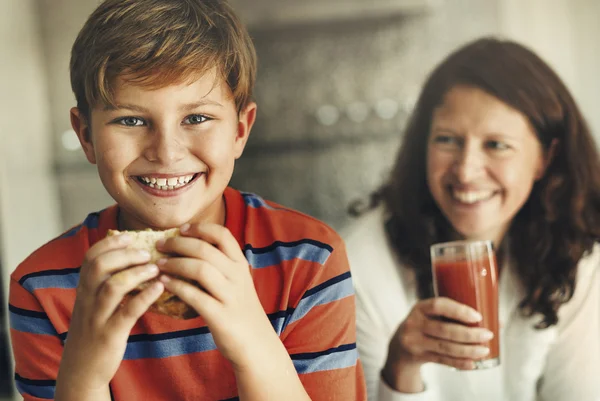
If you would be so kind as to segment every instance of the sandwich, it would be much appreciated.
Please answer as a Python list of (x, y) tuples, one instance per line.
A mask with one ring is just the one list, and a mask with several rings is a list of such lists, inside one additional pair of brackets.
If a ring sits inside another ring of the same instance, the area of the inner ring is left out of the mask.
[[(127, 248), (145, 250), (149, 252), (151, 256), (149, 263), (156, 263), (159, 259), (169, 256), (156, 250), (156, 242), (161, 239), (171, 238), (179, 235), (179, 228), (174, 228), (168, 230), (160, 231), (156, 231), (149, 229), (141, 231), (127, 231), (109, 230), (107, 236), (119, 235), (123, 233), (128, 233), (133, 239)], [(155, 302), (151, 306), (149, 311), (158, 313), (180, 319), (190, 319), (198, 316), (197, 312), (178, 297), (166, 290), (165, 290)], [(124, 302), (130, 297), (137, 294), (159, 279), (156, 278), (149, 281), (142, 283), (125, 297)], [(113, 277), (118, 278), (124, 271), (114, 273)], [(175, 277), (189, 282), (191, 281), (180, 277)]]

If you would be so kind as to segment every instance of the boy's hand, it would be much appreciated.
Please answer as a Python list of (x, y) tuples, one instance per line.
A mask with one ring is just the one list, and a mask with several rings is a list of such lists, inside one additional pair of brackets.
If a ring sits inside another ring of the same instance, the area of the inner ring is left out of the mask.
[(251, 365), (256, 366), (258, 358), (267, 354), (278, 338), (262, 307), (255, 290), (248, 262), (243, 254), (237, 241), (227, 228), (214, 224), (204, 224), (181, 227), (180, 236), (157, 242), (157, 249), (165, 253), (179, 255), (158, 261), (159, 267), (163, 273), (184, 277), (198, 282), (199, 287), (166, 275), (160, 276), (166, 288), (194, 308), (205, 320), (221, 353), (238, 369), (244, 369)]
[[(128, 300), (125, 304), (121, 305), (125, 295), (142, 283), (157, 276), (159, 272), (157, 266), (145, 264), (150, 260), (150, 255), (144, 251), (125, 249), (132, 239), (124, 234), (103, 239), (89, 249), (82, 264), (73, 313), (57, 379), (57, 393), (69, 397), (77, 393), (84, 394), (106, 391), (123, 358), (129, 334), (135, 323), (164, 290), (162, 283), (158, 282)], [(111, 275), (124, 269), (128, 270), (115, 277)]]

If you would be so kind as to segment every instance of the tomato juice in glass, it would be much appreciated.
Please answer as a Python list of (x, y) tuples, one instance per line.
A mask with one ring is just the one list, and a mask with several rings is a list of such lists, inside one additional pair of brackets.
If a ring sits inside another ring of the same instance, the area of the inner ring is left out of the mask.
[(467, 305), (476, 310), (483, 316), (482, 321), (468, 325), (472, 327), (483, 327), (493, 332), (494, 338), (488, 342), (481, 344), (490, 348), (490, 354), (480, 359), (474, 360), (476, 369), (484, 369), (496, 366), (500, 363), (498, 302), (498, 272), (495, 254), (491, 241), (456, 241), (431, 245), (432, 270), (435, 295), (441, 297), (446, 297)]

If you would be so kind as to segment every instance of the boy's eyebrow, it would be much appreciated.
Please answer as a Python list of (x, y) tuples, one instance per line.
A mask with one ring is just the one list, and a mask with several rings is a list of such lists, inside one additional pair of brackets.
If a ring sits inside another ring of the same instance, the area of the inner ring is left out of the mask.
[(192, 110), (203, 106), (212, 105), (220, 107), (224, 106), (220, 103), (215, 101), (209, 100), (201, 100), (201, 101), (184, 105), (179, 108), (182, 110)]
[(112, 111), (122, 109), (126, 109), (144, 113), (149, 111), (146, 108), (132, 104), (117, 104), (113, 105), (107, 104), (104, 108), (105, 111)]
[[(135, 111), (145, 113), (149, 112), (149, 110), (141, 106), (136, 105), (132, 104), (117, 104), (113, 106), (111, 105), (106, 105), (104, 108), (105, 111), (112, 111), (122, 109), (126, 109)], [(215, 101), (207, 100), (201, 100), (201, 101), (183, 105), (180, 108), (180, 110), (192, 110), (203, 106), (212, 105), (220, 107), (224, 106), (220, 103)]]

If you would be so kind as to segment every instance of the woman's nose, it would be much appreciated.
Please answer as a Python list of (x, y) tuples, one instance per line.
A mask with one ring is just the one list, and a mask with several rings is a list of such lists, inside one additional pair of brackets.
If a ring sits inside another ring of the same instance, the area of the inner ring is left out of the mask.
[(465, 146), (457, 155), (454, 165), (454, 173), (459, 182), (464, 183), (468, 183), (478, 178), (484, 172), (484, 155), (478, 150), (468, 146)]

